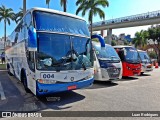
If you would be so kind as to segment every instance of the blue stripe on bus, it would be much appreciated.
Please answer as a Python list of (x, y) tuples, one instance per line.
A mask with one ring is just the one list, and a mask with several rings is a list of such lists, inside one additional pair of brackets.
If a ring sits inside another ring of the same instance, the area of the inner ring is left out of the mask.
[[(84, 88), (89, 86), (92, 85), (92, 84), (94, 80), (93, 78), (90, 78), (92, 79), (79, 81), (67, 83), (60, 84), (62, 83), (50, 84), (42, 84), (38, 82), (36, 82), (36, 93), (38, 96), (41, 95), (45, 95), (55, 93), (67, 91), (69, 91), (68, 88), (70, 86), (76, 86), (76, 89)], [(48, 92), (43, 92), (46, 91)]]

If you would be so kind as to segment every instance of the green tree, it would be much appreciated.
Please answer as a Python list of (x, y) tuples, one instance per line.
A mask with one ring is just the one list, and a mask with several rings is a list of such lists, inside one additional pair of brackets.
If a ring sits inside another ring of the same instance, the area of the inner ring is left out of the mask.
[(88, 10), (89, 14), (88, 21), (89, 21), (91, 28), (91, 36), (92, 34), (92, 28), (93, 20), (93, 16), (96, 16), (97, 14), (99, 15), (101, 19), (105, 19), (105, 15), (104, 11), (100, 8), (101, 6), (104, 7), (104, 8), (109, 6), (109, 2), (106, 0), (77, 0), (76, 4), (78, 7), (78, 9), (76, 11), (76, 15), (80, 12), (82, 12), (82, 16), (86, 16), (85, 15)]
[(116, 40), (112, 40), (111, 43), (112, 46), (116, 46), (117, 45)]
[(46, 0), (46, 6), (47, 4), (49, 9), (50, 0)]
[(67, 0), (61, 0), (60, 3), (63, 8), (63, 11), (66, 12), (67, 10)]
[(129, 42), (126, 40), (124, 40), (124, 45), (129, 45)]
[(151, 59), (156, 59), (157, 58), (157, 54), (153, 51), (148, 53), (150, 54), (149, 55)]
[(20, 22), (23, 17), (23, 9), (21, 7), (19, 12), (15, 14), (15, 22), (18, 23)]
[(136, 32), (135, 35), (135, 37), (132, 42), (135, 46), (137, 48), (138, 47), (142, 48), (147, 44), (148, 32), (146, 31), (141, 30), (140, 32)]
[(0, 23), (3, 19), (4, 23), (4, 40), (6, 43), (6, 28), (7, 22), (10, 26), (10, 21), (13, 20), (14, 20), (15, 16), (15, 14), (11, 8), (6, 8), (3, 4), (0, 8)]
[(98, 42), (100, 41), (96, 38), (95, 38), (93, 39), (92, 40), (92, 41), (97, 42)]
[(156, 49), (155, 52), (157, 49), (158, 52), (156, 53), (159, 55), (157, 55), (160, 63), (160, 46), (159, 48), (160, 44), (160, 26), (158, 25), (154, 26), (151, 26), (148, 30), (148, 35), (149, 33), (148, 38), (149, 40), (150, 38), (153, 42)]

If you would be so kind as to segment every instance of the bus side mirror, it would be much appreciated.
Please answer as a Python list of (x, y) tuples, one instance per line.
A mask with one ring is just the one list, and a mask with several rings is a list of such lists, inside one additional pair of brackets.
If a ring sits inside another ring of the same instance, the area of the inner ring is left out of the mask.
[(99, 35), (93, 35), (92, 34), (91, 39), (98, 39), (101, 45), (101, 48), (105, 48), (105, 41), (103, 37)]
[(28, 50), (31, 51), (37, 51), (37, 36), (36, 29), (32, 26), (31, 26), (28, 31)]

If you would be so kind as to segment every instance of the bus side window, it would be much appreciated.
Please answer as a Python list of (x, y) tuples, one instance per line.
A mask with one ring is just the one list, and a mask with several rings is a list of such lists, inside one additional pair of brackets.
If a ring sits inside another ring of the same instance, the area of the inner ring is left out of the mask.
[(32, 18), (30, 13), (29, 13), (25, 16), (24, 21), (24, 32), (25, 30), (24, 35), (25, 37), (23, 38), (28, 39), (28, 30), (29, 28), (32, 24)]
[(27, 58), (29, 66), (29, 67), (33, 72), (35, 69), (34, 56), (34, 52), (32, 51), (27, 51)]

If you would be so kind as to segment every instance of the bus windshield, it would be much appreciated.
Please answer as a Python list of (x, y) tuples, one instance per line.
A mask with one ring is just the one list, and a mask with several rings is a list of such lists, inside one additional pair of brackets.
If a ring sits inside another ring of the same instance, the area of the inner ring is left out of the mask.
[(67, 33), (77, 35), (85, 36), (90, 37), (89, 31), (87, 25), (87, 23), (85, 21), (75, 18), (62, 15), (50, 13), (38, 11), (35, 11), (33, 15), (34, 15), (35, 21), (35, 26), (38, 31), (47, 31), (54, 32)]
[(120, 62), (120, 59), (118, 55), (114, 49), (114, 48), (111, 47), (113, 46), (106, 45), (104, 50), (104, 48), (101, 48), (101, 46), (96, 45), (94, 46), (97, 57), (99, 60), (104, 60), (110, 62)]
[(135, 63), (139, 63), (140, 61), (140, 59), (138, 53), (136, 49), (132, 47), (125, 47), (124, 51), (125, 59), (127, 62)]
[(151, 62), (150, 58), (147, 53), (148, 52), (141, 52), (140, 50), (139, 54), (142, 62), (145, 62), (150, 63)]
[(38, 33), (38, 51), (36, 57), (37, 55), (37, 69), (40, 70), (53, 70), (57, 71), (66, 70), (75, 70), (80, 69), (89, 68), (93, 66), (91, 56), (92, 55), (91, 40), (87, 38), (81, 37), (72, 36), (59, 34), (41, 33)]

